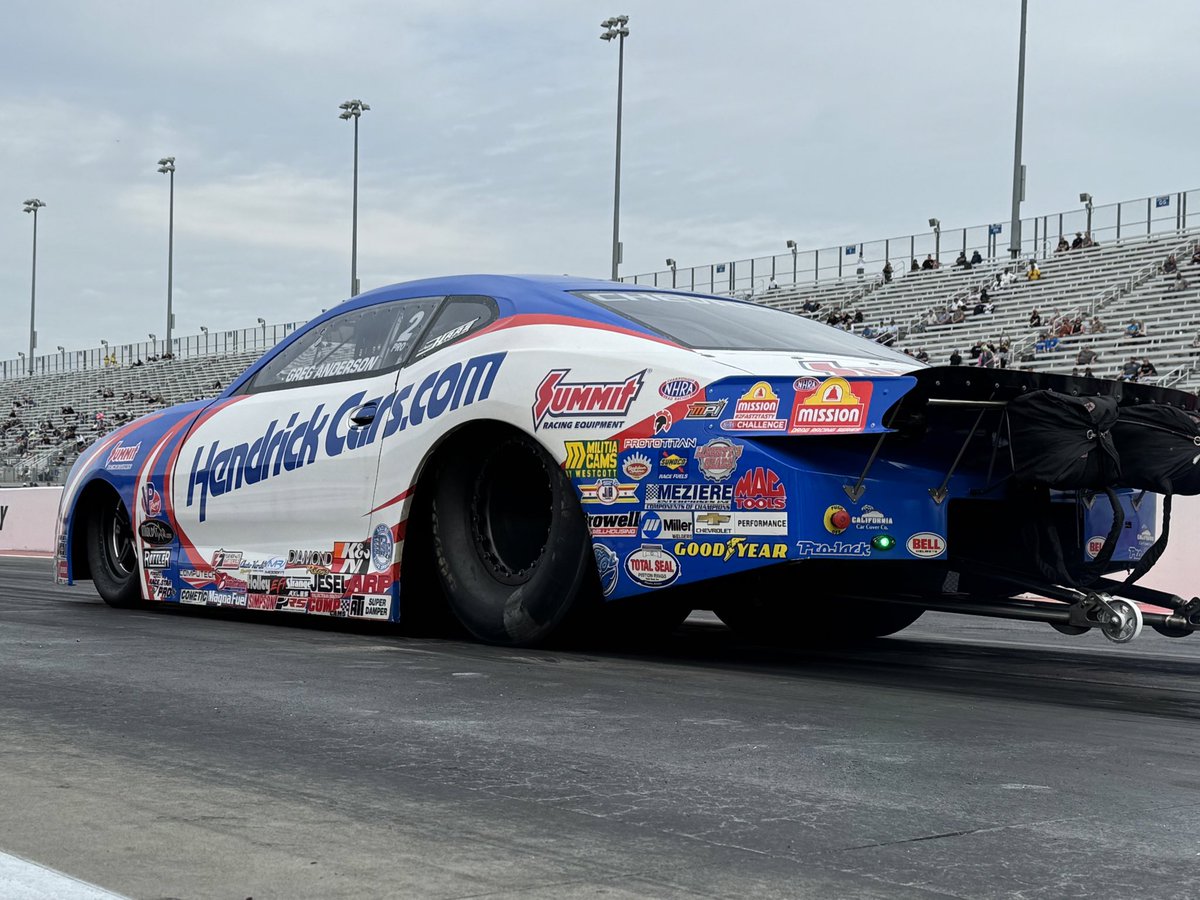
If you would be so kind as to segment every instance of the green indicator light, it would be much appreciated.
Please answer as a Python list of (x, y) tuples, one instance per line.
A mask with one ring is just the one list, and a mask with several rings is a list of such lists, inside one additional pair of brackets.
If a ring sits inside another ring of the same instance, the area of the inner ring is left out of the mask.
[(872, 547), (877, 550), (884, 551), (891, 550), (895, 545), (895, 539), (889, 535), (881, 534), (872, 538), (871, 543)]

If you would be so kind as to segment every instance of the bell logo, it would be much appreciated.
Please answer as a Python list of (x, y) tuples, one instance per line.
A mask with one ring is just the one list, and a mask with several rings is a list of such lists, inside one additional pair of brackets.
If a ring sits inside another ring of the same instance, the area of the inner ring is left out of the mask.
[(922, 532), (911, 536), (907, 541), (906, 546), (909, 553), (914, 556), (922, 558), (931, 558), (944, 554), (946, 547), (946, 543), (943, 537), (934, 533)]

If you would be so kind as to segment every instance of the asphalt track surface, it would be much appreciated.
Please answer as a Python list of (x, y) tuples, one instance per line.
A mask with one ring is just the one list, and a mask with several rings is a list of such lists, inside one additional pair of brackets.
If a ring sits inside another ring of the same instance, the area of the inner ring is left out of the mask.
[(0, 849), (124, 895), (147, 898), (814, 897), (1186, 898), (1200, 894), (1200, 640), (1169, 640), (1150, 633), (1121, 648), (1094, 634), (1067, 639), (1044, 626), (930, 615), (902, 634), (854, 651), (792, 652), (741, 644), (713, 620), (696, 616), (652, 652), (617, 647), (567, 651), (513, 651), (455, 641), (407, 639), (383, 627), (321, 624), (193, 610), (115, 611), (102, 604), (89, 586), (54, 588), (46, 560), (2, 559), (0, 574)]

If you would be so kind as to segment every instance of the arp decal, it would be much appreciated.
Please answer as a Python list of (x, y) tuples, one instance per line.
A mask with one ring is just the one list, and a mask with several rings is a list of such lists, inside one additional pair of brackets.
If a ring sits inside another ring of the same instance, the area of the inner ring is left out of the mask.
[(810, 377), (796, 379), (796, 391), (788, 431), (793, 434), (817, 434), (856, 433), (864, 430), (867, 423), (867, 412), (872, 392), (872, 385), (869, 381), (852, 383), (841, 377), (831, 377), (822, 382)]
[(570, 373), (570, 368), (550, 371), (536, 389), (532, 412), (534, 429), (559, 428), (621, 428), (634, 400), (639, 394), (643, 385), (645, 370), (633, 374), (620, 382), (569, 382), (565, 379)]
[(696, 450), (695, 456), (700, 473), (709, 481), (720, 482), (729, 478), (735, 470), (743, 451), (743, 445), (726, 438), (715, 438)]
[(660, 588), (668, 586), (678, 579), (680, 572), (680, 566), (677, 559), (660, 545), (654, 544), (644, 544), (639, 548), (631, 552), (626, 558), (625, 567), (626, 574), (636, 583), (649, 588)]
[(603, 595), (608, 597), (616, 586), (619, 576), (619, 562), (616, 553), (605, 545), (596, 542), (594, 546), (594, 555), (596, 567)]
[(339, 431), (352, 409), (363, 405), (367, 392), (359, 391), (346, 398), (334, 411), (327, 413), (324, 403), (307, 412), (293, 411), (280, 428), (282, 417), (273, 420), (256, 440), (222, 448), (220, 439), (196, 448), (187, 482), (186, 507), (199, 506), (198, 521), (206, 522), (210, 501), (323, 459), (332, 459), (373, 443), (379, 433), (383, 439), (489, 397), (506, 352), (478, 356), (431, 372), (417, 385), (410, 383), (381, 399), (377, 404), (379, 413), (370, 427)]
[(611, 478), (617, 475), (618, 442), (614, 440), (599, 440), (597, 441), (565, 441), (564, 446), (567, 454), (564, 466), (568, 475), (578, 478)]

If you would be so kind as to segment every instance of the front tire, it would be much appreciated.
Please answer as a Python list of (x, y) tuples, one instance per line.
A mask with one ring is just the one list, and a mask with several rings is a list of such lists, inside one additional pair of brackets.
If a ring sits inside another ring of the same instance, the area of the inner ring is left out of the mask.
[(92, 580), (100, 596), (108, 605), (118, 608), (133, 608), (142, 604), (134, 536), (128, 513), (119, 496), (109, 493), (99, 498), (88, 507), (86, 548)]
[(544, 449), (523, 435), (507, 434), (485, 446), (463, 443), (451, 447), (435, 473), (430, 516), (434, 560), (451, 611), (466, 629), (480, 641), (509, 646), (528, 646), (542, 643), (566, 625), (586, 605), (595, 581), (591, 540), (574, 487)]

